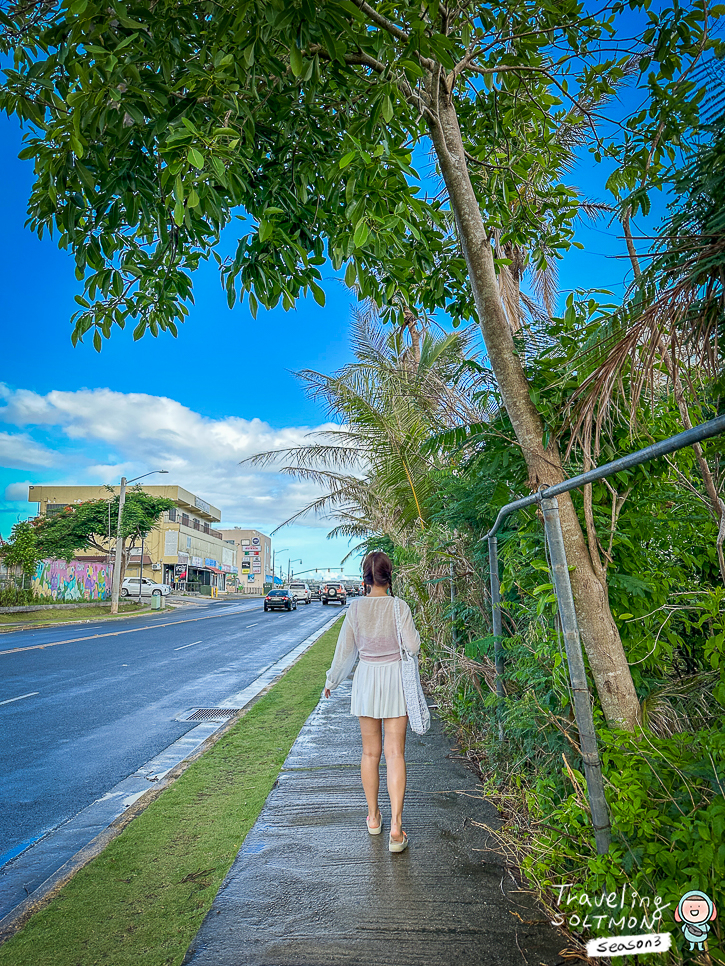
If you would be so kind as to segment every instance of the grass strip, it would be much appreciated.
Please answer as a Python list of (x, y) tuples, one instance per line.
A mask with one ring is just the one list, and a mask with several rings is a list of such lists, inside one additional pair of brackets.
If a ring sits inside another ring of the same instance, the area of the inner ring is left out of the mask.
[(180, 963), (246, 836), (260, 812), (299, 731), (319, 700), (339, 632), (339, 620), (208, 752), (186, 770), (91, 863), (79, 871), (47, 907), (32, 917), (23, 929), (0, 947), (0, 966), (127, 966), (169, 966)]
[[(30, 623), (57, 622), (70, 623), (91, 618), (96, 621), (111, 618), (110, 609), (90, 605), (85, 607), (69, 610), (48, 607), (38, 611), (0, 614), (0, 625), (13, 625), (17, 628)], [(132, 614), (144, 614), (150, 611), (150, 606), (145, 607), (130, 603), (119, 605), (119, 613)]]

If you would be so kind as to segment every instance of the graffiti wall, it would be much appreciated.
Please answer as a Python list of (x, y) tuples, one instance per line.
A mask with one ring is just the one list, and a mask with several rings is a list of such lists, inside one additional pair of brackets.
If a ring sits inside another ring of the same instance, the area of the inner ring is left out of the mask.
[(33, 581), (33, 589), (38, 596), (51, 597), (59, 601), (68, 602), (87, 600), (105, 600), (111, 598), (111, 569), (104, 563), (90, 563), (79, 560), (75, 560), (68, 563), (62, 560), (44, 560), (39, 563)]

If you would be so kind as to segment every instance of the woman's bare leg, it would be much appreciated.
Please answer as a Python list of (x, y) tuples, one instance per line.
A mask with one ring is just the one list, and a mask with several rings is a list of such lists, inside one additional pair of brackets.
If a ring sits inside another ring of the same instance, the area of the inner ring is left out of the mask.
[(370, 825), (374, 828), (380, 824), (381, 818), (378, 805), (379, 783), (379, 767), (382, 750), (382, 720), (360, 715), (359, 719), (363, 748), (361, 762), (361, 772), (362, 782), (368, 806), (368, 816), (370, 820)]
[(385, 719), (385, 756), (387, 775), (387, 785), (391, 806), (391, 822), (390, 835), (393, 840), (399, 842), (403, 840), (402, 823), (402, 815), (406, 785), (406, 766), (404, 757), (407, 725), (407, 716)]

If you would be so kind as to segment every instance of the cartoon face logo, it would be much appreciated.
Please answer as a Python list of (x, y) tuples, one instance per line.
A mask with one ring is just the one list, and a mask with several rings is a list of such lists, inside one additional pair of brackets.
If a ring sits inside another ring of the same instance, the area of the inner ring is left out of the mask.
[(680, 923), (685, 938), (690, 944), (690, 950), (704, 950), (704, 944), (711, 928), (710, 922), (716, 918), (717, 912), (713, 902), (705, 893), (697, 891), (690, 891), (681, 898), (674, 916), (675, 920)]

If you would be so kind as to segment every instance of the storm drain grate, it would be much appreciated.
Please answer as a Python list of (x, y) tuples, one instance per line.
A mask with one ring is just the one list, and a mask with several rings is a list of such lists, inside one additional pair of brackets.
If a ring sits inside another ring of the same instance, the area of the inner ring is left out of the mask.
[(186, 720), (191, 721), (209, 720), (230, 718), (237, 714), (242, 709), (236, 708), (201, 708), (197, 709), (187, 716)]

